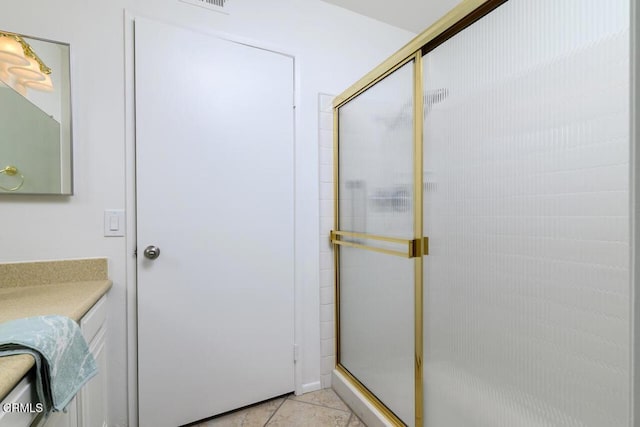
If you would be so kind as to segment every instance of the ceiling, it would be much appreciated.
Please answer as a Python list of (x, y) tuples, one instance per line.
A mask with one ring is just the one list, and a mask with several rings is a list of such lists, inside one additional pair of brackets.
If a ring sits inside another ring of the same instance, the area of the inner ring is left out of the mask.
[(409, 31), (416, 33), (420, 33), (454, 7), (461, 1), (459, 0), (398, 0), (391, 2), (387, 0), (323, 0), (323, 1), (348, 9), (352, 11)]

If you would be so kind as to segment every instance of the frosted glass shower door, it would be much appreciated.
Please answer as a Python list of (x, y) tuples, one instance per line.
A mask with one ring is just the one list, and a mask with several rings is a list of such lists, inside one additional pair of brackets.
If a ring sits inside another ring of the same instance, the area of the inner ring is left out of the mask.
[(414, 71), (413, 62), (409, 62), (355, 98), (339, 108), (338, 188), (339, 230), (350, 234), (340, 235), (340, 241), (352, 246), (339, 245), (339, 342), (338, 357), (339, 365), (351, 374), (400, 419), (408, 425), (414, 425), (414, 260), (407, 257), (396, 256), (387, 252), (407, 253), (407, 241), (414, 239), (413, 174), (414, 152), (413, 99)]
[(629, 117), (629, 2), (622, 0), (511, 0), (423, 56), (425, 98), (424, 149), (425, 180), (424, 209), (425, 234), (430, 237), (430, 254), (425, 259), (424, 290), (425, 373), (424, 414), (426, 427), (629, 426), (629, 244), (628, 237)]

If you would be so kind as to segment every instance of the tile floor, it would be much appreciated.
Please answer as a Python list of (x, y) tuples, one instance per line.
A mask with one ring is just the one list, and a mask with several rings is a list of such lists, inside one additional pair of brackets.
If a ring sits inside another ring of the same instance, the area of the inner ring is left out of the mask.
[(277, 398), (216, 417), (200, 423), (191, 425), (190, 427), (320, 427), (367, 427), (331, 389), (324, 389), (299, 396), (289, 395)]

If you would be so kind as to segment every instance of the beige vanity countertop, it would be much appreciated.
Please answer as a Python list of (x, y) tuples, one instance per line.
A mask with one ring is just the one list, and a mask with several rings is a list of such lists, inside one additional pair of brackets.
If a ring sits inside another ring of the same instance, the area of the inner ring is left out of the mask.
[[(63, 283), (53, 283), (45, 285), (14, 287), (0, 287), (0, 323), (19, 318), (43, 315), (62, 315), (72, 318), (78, 322), (101, 297), (111, 288), (112, 284), (111, 280), (93, 280)], [(20, 381), (34, 365), (34, 358), (29, 355), (16, 355), (0, 357), (0, 400), (4, 398)]]

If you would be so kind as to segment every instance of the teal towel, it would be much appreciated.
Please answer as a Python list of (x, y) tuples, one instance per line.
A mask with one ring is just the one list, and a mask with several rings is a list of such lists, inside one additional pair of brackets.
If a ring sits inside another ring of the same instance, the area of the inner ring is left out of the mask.
[(97, 373), (97, 366), (77, 323), (68, 317), (53, 315), (18, 319), (0, 324), (0, 356), (19, 354), (32, 354), (36, 364), (36, 386), (39, 399), (47, 414), (52, 410), (62, 412), (85, 383)]

